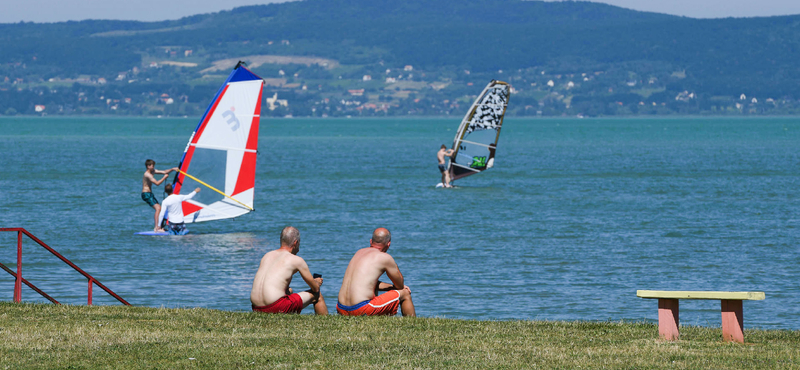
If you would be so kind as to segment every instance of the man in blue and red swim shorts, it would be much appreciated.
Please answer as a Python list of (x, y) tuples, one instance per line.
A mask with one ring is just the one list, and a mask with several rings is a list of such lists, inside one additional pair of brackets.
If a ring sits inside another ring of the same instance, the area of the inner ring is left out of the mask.
[[(387, 252), (391, 243), (391, 234), (386, 228), (378, 228), (374, 232), (370, 241), (370, 247), (361, 249), (353, 257), (348, 265), (338, 297), (337, 311), (340, 315), (351, 316), (396, 315), (399, 308), (404, 316), (416, 317), (409, 287), (404, 284), (404, 279), (395, 261)], [(385, 272), (392, 284), (382, 282), (378, 280)], [(376, 295), (379, 291), (386, 291), (382, 295)]]
[[(317, 277), (312, 276), (304, 259), (296, 255), (299, 251), (300, 235), (296, 228), (290, 226), (283, 229), (280, 239), (280, 248), (269, 252), (261, 259), (260, 265), (255, 277), (250, 297), (253, 311), (269, 313), (300, 313), (307, 305), (313, 304), (316, 315), (327, 315), (328, 311), (320, 290), (323, 281), (321, 276)], [(309, 290), (294, 294), (289, 286), (293, 276), (297, 271), (309, 286)]]

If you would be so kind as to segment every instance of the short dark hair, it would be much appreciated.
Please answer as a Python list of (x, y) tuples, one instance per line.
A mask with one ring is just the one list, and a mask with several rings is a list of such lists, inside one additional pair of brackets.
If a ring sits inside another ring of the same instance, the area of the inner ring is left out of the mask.
[(446, 145), (444, 144), (442, 144), (441, 147), (441, 149), (446, 149)]
[(151, 165), (155, 165), (156, 162), (155, 161), (151, 159), (147, 159), (145, 162), (145, 166), (147, 167)]
[(172, 184), (166, 184), (164, 189), (167, 194), (172, 194), (173, 192), (173, 188)]

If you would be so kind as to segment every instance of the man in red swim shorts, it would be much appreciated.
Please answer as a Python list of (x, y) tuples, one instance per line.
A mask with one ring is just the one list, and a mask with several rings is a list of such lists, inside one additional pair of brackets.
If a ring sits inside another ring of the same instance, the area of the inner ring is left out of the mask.
[[(353, 257), (348, 265), (338, 297), (337, 310), (340, 315), (353, 316), (370, 315), (396, 315), (399, 307), (404, 316), (416, 317), (409, 287), (404, 285), (404, 279), (395, 261), (387, 252), (391, 243), (391, 234), (386, 228), (378, 228), (374, 232), (370, 241), (370, 247), (361, 249)], [(379, 278), (385, 273), (393, 284), (380, 282)], [(387, 292), (378, 296), (379, 291)]]
[[(327, 315), (328, 311), (322, 295), (320, 293), (320, 287), (323, 281), (321, 277), (313, 277), (305, 261), (300, 257), (296, 255), (299, 251), (300, 235), (296, 228), (290, 226), (283, 229), (280, 239), (281, 248), (268, 252), (261, 260), (260, 265), (255, 277), (250, 297), (253, 311), (269, 313), (298, 313), (309, 304), (313, 304), (316, 315)], [(293, 276), (297, 271), (309, 286), (309, 290), (294, 294), (289, 286)]]

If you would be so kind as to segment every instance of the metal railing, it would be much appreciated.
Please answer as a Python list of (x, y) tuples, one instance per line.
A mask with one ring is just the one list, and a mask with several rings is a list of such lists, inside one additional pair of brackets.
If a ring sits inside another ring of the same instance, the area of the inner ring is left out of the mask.
[(0, 267), (15, 278), (14, 295), (14, 302), (21, 303), (21, 288), (23, 283), (47, 299), (55, 304), (60, 304), (60, 303), (22, 277), (21, 271), (22, 267), (22, 235), (24, 234), (88, 279), (88, 305), (92, 305), (92, 293), (93, 285), (96, 285), (125, 305), (131, 306), (129, 303), (63, 256), (23, 228), (0, 228), (0, 232), (17, 232), (17, 266), (16, 273), (0, 262)]

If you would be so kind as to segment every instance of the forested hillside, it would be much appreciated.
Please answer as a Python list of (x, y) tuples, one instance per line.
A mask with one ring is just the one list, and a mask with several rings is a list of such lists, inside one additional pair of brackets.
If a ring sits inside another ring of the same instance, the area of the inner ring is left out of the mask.
[[(514, 87), (510, 115), (748, 114), (792, 114), (800, 108), (800, 77), (795, 62), (800, 56), (800, 16), (729, 19), (695, 19), (635, 11), (589, 2), (552, 2), (509, 0), (376, 0), (309, 0), (247, 7), (164, 22), (90, 21), (43, 24), (0, 24), (0, 114), (36, 114), (36, 105), (44, 105), (39, 114), (147, 114), (190, 115), (199, 113), (237, 59), (249, 61), (254, 72), (269, 80), (266, 96), (277, 94), (288, 103), (272, 107), (273, 115), (360, 115), (463, 114), (464, 106), (491, 78), (509, 81)], [(297, 59), (276, 59), (257, 56), (317, 57), (327, 62), (314, 64)], [(235, 59), (216, 70), (214, 62)]]

